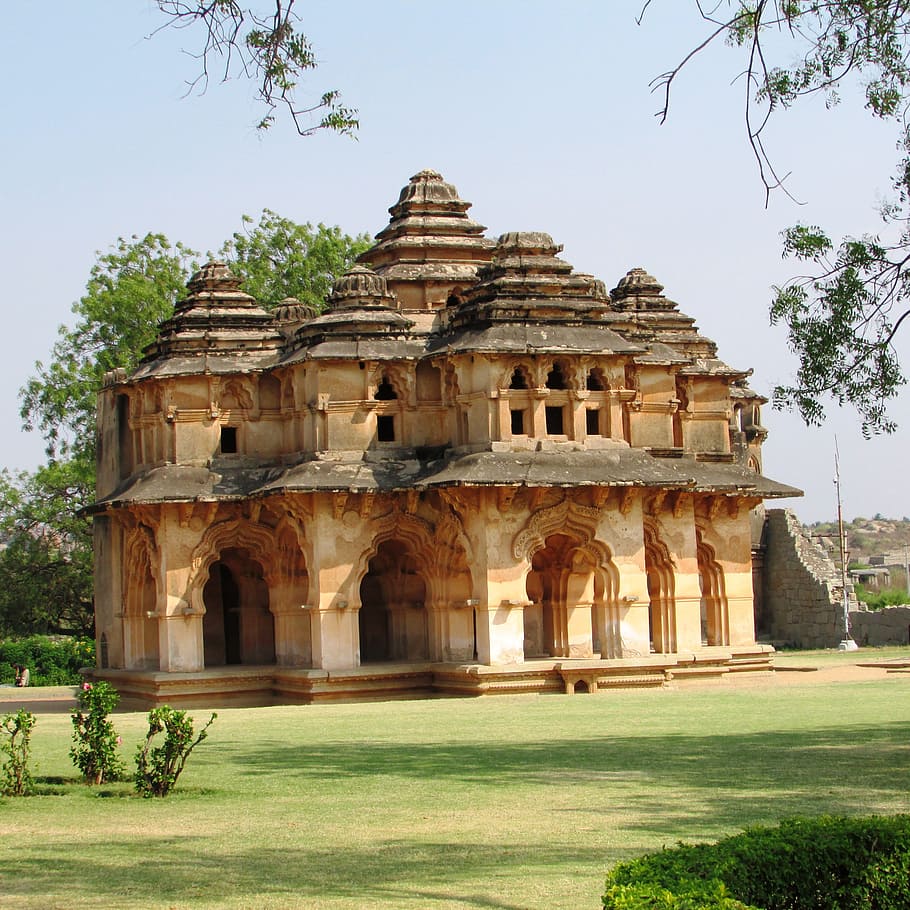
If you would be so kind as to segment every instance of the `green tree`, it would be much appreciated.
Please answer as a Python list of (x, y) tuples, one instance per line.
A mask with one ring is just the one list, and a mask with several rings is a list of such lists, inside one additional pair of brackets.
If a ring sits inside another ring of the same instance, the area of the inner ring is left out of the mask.
[(93, 461), (95, 402), (104, 372), (120, 367), (132, 369), (145, 346), (154, 339), (158, 324), (172, 314), (174, 305), (191, 272), (195, 253), (178, 243), (174, 247), (163, 235), (150, 233), (143, 237), (119, 238), (111, 251), (99, 255), (90, 272), (85, 294), (73, 305), (74, 327), (61, 326), (48, 363), (36, 362), (36, 373), (20, 391), (22, 416), (25, 430), (37, 429), (43, 434), (50, 459), (77, 454)]
[(309, 39), (298, 30), (299, 18), (294, 10), (295, 0), (270, 0), (246, 6), (231, 0), (157, 0), (157, 5), (165, 20), (157, 31), (168, 28), (186, 30), (194, 42), (189, 54), (199, 61), (200, 70), (189, 84), (188, 91), (205, 91), (213, 74), (223, 82), (235, 77), (251, 79), (256, 86), (256, 97), (266, 110), (256, 126), (266, 130), (274, 123), (276, 110), (283, 109), (301, 136), (310, 136), (323, 129), (352, 137), (359, 126), (357, 111), (341, 104), (339, 90), (322, 91), (317, 100), (309, 103), (298, 100), (297, 93), (301, 79), (318, 67), (315, 53)]
[[(663, 93), (662, 119), (669, 113), (671, 87), (688, 62), (708, 45), (722, 39), (741, 53), (746, 86), (745, 124), (766, 193), (786, 189), (764, 141), (765, 127), (777, 112), (792, 107), (807, 96), (822, 94), (829, 105), (837, 104), (843, 91), (859, 87), (871, 116), (895, 122), (900, 132), (899, 160), (893, 182), (895, 197), (881, 208), (888, 239), (864, 232), (835, 242), (821, 226), (797, 225), (785, 232), (784, 254), (806, 265), (808, 273), (777, 289), (771, 308), (772, 321), (786, 326), (790, 345), (800, 363), (793, 383), (774, 389), (774, 404), (795, 407), (808, 424), (821, 424), (826, 397), (854, 405), (860, 415), (864, 435), (895, 429), (886, 408), (905, 381), (892, 341), (910, 311), (910, 98), (910, 5), (903, 0), (721, 0), (711, 5), (695, 0), (694, 7), (709, 27), (702, 42), (687, 53), (679, 64), (654, 80), (654, 87)], [(642, 15), (654, 4), (645, 0)]]
[[(95, 402), (105, 372), (119, 367), (131, 372), (163, 320), (169, 318), (195, 266), (196, 254), (180, 243), (172, 245), (162, 234), (120, 238), (111, 250), (99, 256), (91, 271), (85, 293), (73, 306), (74, 326), (61, 326), (48, 363), (36, 363), (36, 373), (21, 390), (21, 412), (25, 428), (42, 432), (50, 461), (33, 473), (0, 473), (0, 590), (0, 631), (17, 634), (64, 632), (91, 634), (93, 623), (92, 594), (92, 544), (90, 523), (79, 511), (94, 500), (95, 470)], [(320, 309), (333, 281), (369, 243), (365, 234), (353, 239), (336, 227), (301, 225), (265, 209), (258, 222), (244, 215), (244, 229), (225, 243), (221, 252), (244, 281), (244, 288), (269, 308), (291, 295)]]
[(271, 308), (286, 298), (294, 297), (318, 311), (323, 308), (335, 278), (351, 267), (356, 257), (370, 246), (370, 237), (364, 233), (353, 238), (345, 234), (336, 226), (298, 224), (265, 208), (257, 224), (250, 216), (243, 216), (244, 230), (235, 233), (222, 247), (221, 254), (230, 264), (233, 271), (243, 279), (244, 290), (253, 296), (266, 308)]
[(78, 511), (92, 500), (94, 468), (78, 456), (59, 462), (52, 462), (33, 473), (13, 477), (6, 471), (0, 472), (0, 534), (3, 544), (0, 554), (0, 633), (16, 635), (64, 633), (91, 636), (93, 628), (91, 528)]

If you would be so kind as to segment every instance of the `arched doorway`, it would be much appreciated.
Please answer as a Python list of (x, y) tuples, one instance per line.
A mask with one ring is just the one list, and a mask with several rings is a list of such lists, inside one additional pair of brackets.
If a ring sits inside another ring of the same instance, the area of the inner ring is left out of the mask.
[(700, 604), (701, 608), (702, 642), (708, 646), (729, 644), (729, 625), (723, 573), (723, 569), (717, 562), (713, 549), (702, 540), (701, 533), (697, 532), (697, 558), (701, 596)]
[(525, 656), (576, 657), (593, 655), (596, 565), (592, 555), (578, 545), (578, 540), (561, 533), (555, 533), (545, 539), (544, 546), (533, 554), (526, 584), (529, 603), (524, 610), (525, 632)]
[(134, 566), (128, 578), (125, 615), (124, 620), (124, 648), (125, 666), (130, 669), (155, 670), (160, 669), (159, 650), (159, 627), (156, 612), (156, 587), (147, 555), (143, 553)]
[(360, 586), (361, 605), (358, 618), (361, 662), (400, 660), (412, 661), (429, 659), (428, 627), (426, 605), (426, 585), (419, 571), (416, 561), (403, 542), (388, 539), (379, 545)]
[(205, 612), (203, 623), (204, 662), (206, 667), (239, 664), (270, 664), (275, 662), (275, 638), (273, 617), (269, 609), (269, 596), (261, 565), (250, 557), (245, 550), (230, 548), (222, 551), (219, 559), (210, 566), (208, 580), (203, 589)]
[(123, 589), (125, 593), (123, 620), (123, 650), (124, 666), (129, 669), (146, 670), (156, 670), (160, 669), (159, 646), (159, 620), (157, 608), (157, 586), (152, 566), (155, 549), (153, 532), (141, 525), (127, 539), (123, 563)]
[(675, 570), (672, 559), (666, 546), (660, 539), (655, 528), (646, 522), (644, 530), (645, 563), (649, 601), (649, 626), (651, 650), (657, 653), (671, 653), (676, 651), (675, 584)]

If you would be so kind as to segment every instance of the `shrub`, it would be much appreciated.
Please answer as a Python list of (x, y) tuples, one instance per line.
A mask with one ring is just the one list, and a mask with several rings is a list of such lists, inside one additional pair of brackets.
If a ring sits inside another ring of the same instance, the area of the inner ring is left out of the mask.
[[(851, 818), (825, 816), (815, 819), (790, 819), (773, 828), (752, 828), (714, 844), (683, 845), (619, 865), (610, 872), (603, 901), (605, 908), (631, 910), (635, 907), (664, 906), (659, 903), (617, 903), (625, 897), (619, 886), (661, 889), (683, 897), (695, 888), (723, 884), (731, 898), (765, 910), (880, 910), (896, 910), (910, 906), (910, 816)], [(670, 903), (667, 907), (687, 907)]]
[(125, 769), (117, 751), (121, 740), (108, 716), (119, 701), (119, 695), (114, 687), (104, 681), (93, 683), (84, 683), (78, 693), (79, 705), (72, 713), (73, 743), (70, 752), (73, 762), (80, 771), (86, 783), (97, 784), (122, 779)]
[[(145, 742), (138, 747), (136, 757), (135, 788), (144, 797), (164, 797), (174, 788), (189, 756), (195, 747), (207, 737), (207, 731), (218, 715), (213, 714), (194, 740), (193, 718), (187, 716), (185, 711), (173, 709), (165, 704), (150, 711), (148, 717), (149, 728)], [(152, 748), (153, 739), (162, 732), (165, 736), (163, 745)]]
[(880, 591), (871, 591), (858, 584), (855, 587), (857, 599), (870, 609), (875, 610), (890, 606), (898, 606), (910, 603), (910, 596), (906, 590), (898, 588), (887, 588)]
[(28, 766), (30, 755), (30, 741), (31, 733), (36, 721), (35, 715), (21, 708), (18, 712), (4, 715), (0, 721), (0, 730), (8, 738), (3, 743), (0, 750), (7, 755), (7, 759), (0, 769), (0, 790), (4, 795), (21, 796), (30, 794), (34, 788), (33, 781)]
[(79, 668), (95, 665), (95, 647), (93, 639), (35, 635), (19, 639), (8, 639), (0, 643), (0, 683), (11, 684), (15, 681), (14, 665), (18, 664), (29, 668), (31, 686), (65, 685), (74, 685), (81, 682)]
[(613, 910), (758, 910), (730, 897), (722, 883), (716, 880), (708, 882), (689, 882), (674, 893), (655, 884), (610, 885), (602, 903)]

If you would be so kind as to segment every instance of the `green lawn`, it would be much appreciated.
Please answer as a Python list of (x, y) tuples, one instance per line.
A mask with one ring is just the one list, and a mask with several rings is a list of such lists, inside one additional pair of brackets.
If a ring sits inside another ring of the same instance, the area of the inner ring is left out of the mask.
[[(95, 790), (72, 783), (68, 715), (41, 715), (32, 742), (42, 796), (0, 800), (0, 905), (21, 908), (83, 907), (150, 908), (479, 908), (503, 910), (598, 907), (604, 872), (613, 863), (678, 840), (714, 839), (753, 823), (771, 823), (788, 814), (910, 812), (910, 676), (894, 674), (883, 679), (825, 686), (721, 685), (661, 690), (603, 692), (593, 696), (536, 696), (223, 710), (187, 767), (175, 796), (144, 802), (124, 783)], [(144, 714), (116, 715), (129, 765), (143, 729)], [(819, 663), (858, 659), (821, 655)]]

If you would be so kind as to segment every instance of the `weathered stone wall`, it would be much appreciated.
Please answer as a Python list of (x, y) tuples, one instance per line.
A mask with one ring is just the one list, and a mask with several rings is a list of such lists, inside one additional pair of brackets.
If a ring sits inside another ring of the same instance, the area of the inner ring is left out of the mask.
[(894, 606), (875, 611), (863, 610), (851, 611), (849, 616), (851, 636), (857, 644), (875, 646), (894, 644), (907, 645), (910, 641), (910, 606)]
[[(843, 598), (839, 572), (822, 546), (805, 533), (794, 513), (790, 510), (767, 509), (764, 534), (765, 548), (763, 585), (765, 614), (769, 620), (772, 642), (802, 648), (836, 647), (844, 637), (842, 605)], [(851, 607), (856, 605), (851, 588), (849, 592)]]

